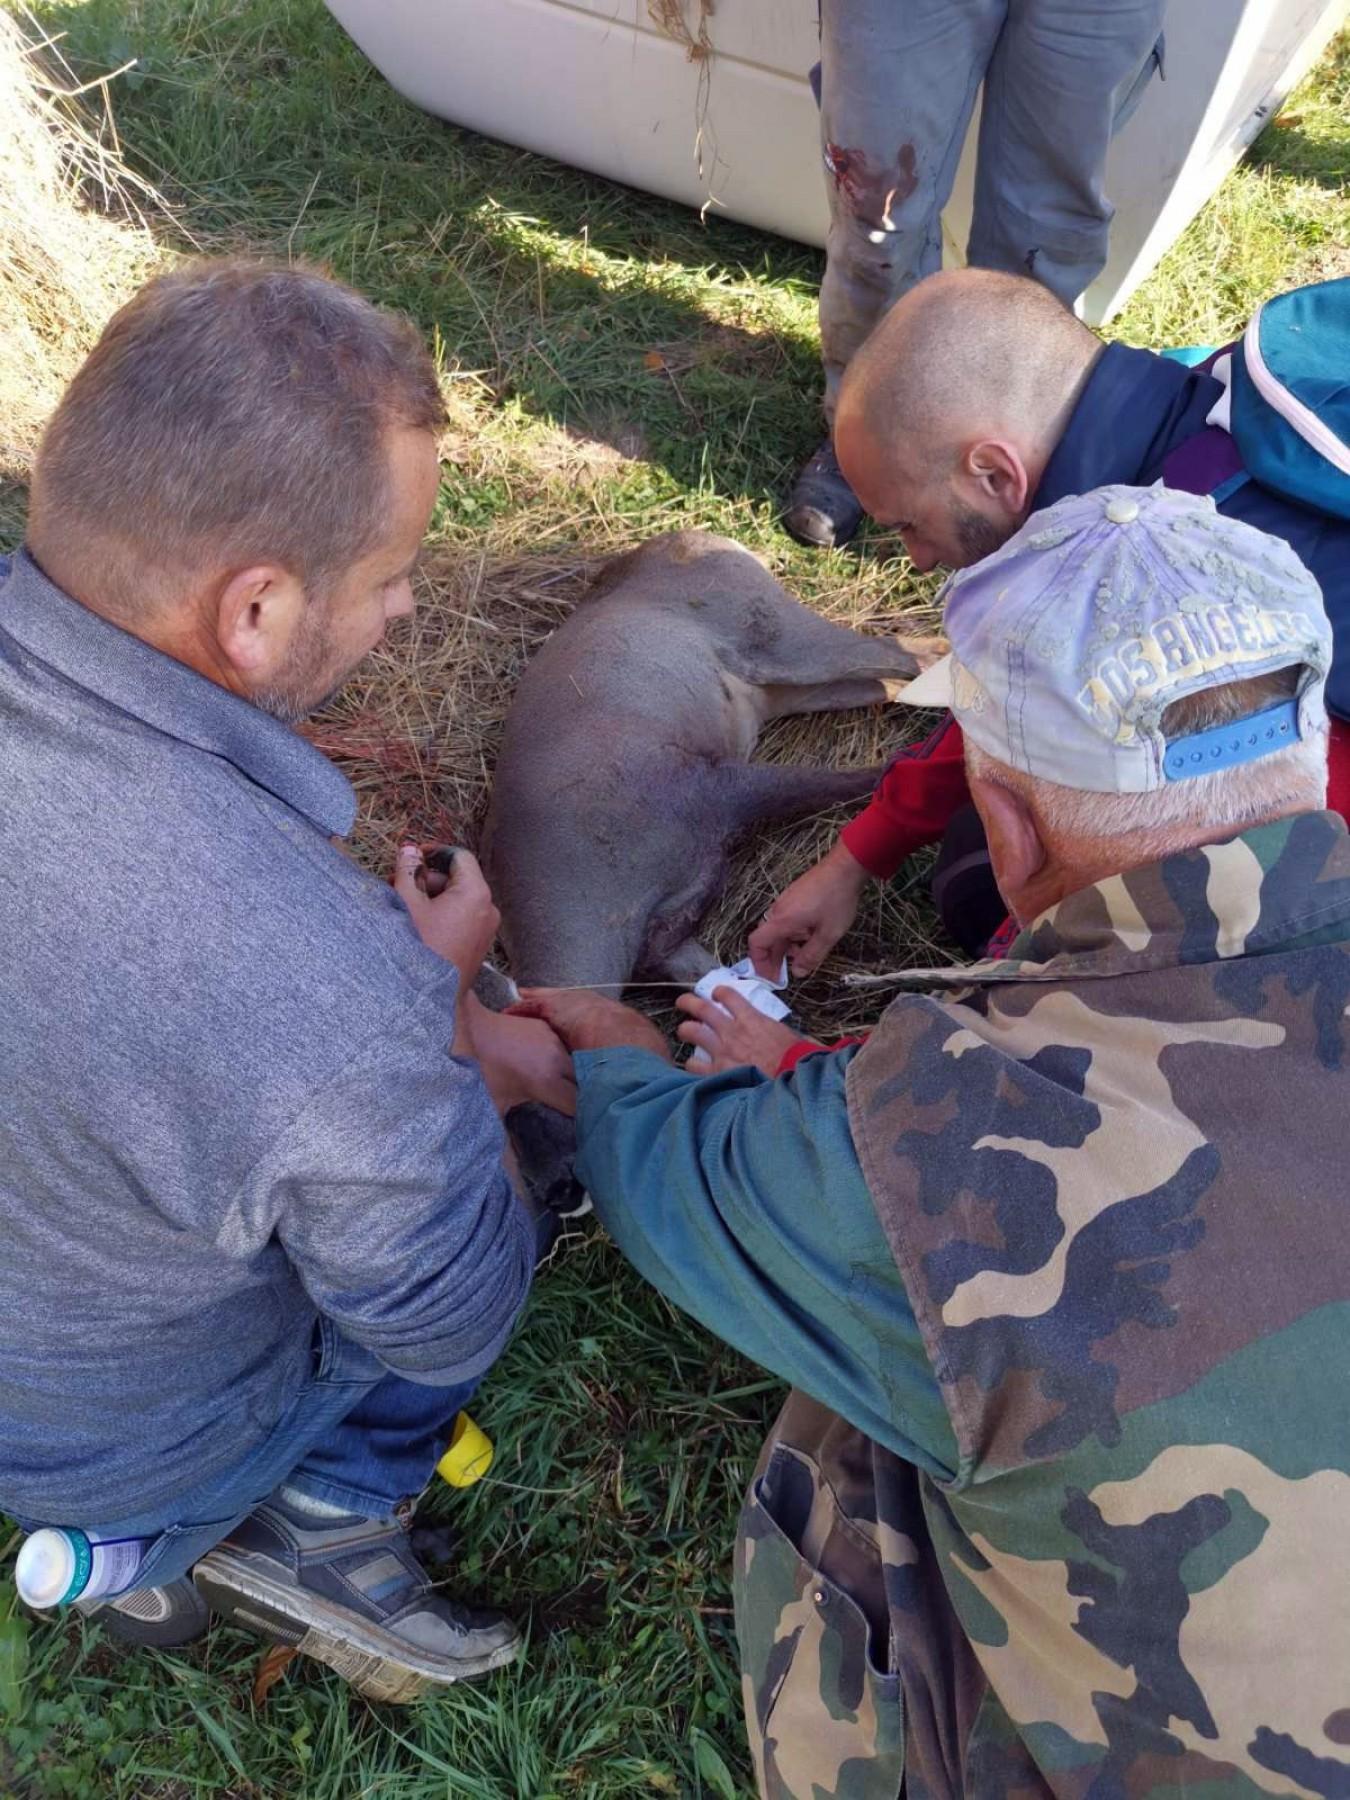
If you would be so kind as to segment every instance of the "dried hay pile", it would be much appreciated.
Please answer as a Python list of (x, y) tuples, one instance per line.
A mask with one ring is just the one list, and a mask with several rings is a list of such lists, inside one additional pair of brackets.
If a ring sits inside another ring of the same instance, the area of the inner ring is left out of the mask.
[[(514, 557), (490, 550), (435, 550), (423, 560), (417, 615), (400, 626), (327, 712), (306, 729), (308, 737), (340, 762), (357, 788), (361, 809), (355, 840), (357, 855), (374, 871), (386, 874), (403, 839), (476, 843), (503, 721), (524, 661), (582, 597), (603, 557)], [(902, 887), (871, 888), (858, 924), (818, 977), (793, 987), (792, 1000), (809, 1030), (839, 1035), (874, 1020), (883, 1001), (873, 992), (849, 990), (839, 979), (850, 970), (870, 972), (912, 962), (947, 962), (950, 956), (934, 942), (924, 883), (917, 869)], [(837, 812), (791, 826), (760, 827), (735, 854), (728, 888), (699, 934), (728, 963), (743, 955), (746, 936), (774, 894), (827, 848), (847, 812)], [(925, 718), (898, 706), (777, 720), (761, 738), (759, 755), (766, 760), (866, 767), (878, 765), (925, 728)], [(820, 609), (841, 622), (875, 631), (932, 629), (932, 613), (890, 611), (888, 590), (897, 584), (893, 566), (859, 562)], [(652, 1012), (663, 1013), (674, 996), (645, 988), (639, 999)], [(630, 547), (638, 537), (604, 546), (605, 555)]]
[(42, 426), (64, 385), (114, 311), (164, 261), (147, 219), (164, 217), (165, 209), (153, 190), (128, 171), (119, 154), (105, 79), (82, 91), (61, 60), (58, 45), (0, 11), (0, 480), (19, 481), (26, 475)]

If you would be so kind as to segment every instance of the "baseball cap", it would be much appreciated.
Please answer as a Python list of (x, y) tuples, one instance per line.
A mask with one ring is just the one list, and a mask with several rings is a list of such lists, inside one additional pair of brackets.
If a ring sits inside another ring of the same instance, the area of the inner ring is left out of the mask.
[[(1324, 688), (1331, 657), (1331, 632), (1317, 583), (1286, 542), (1219, 513), (1210, 499), (1157, 485), (1148, 489), (1117, 485), (1066, 498), (1032, 517), (998, 552), (949, 578), (942, 595), (951, 654), (908, 685), (901, 696), (908, 704), (950, 707), (970, 741), (1012, 768), (1073, 789), (1133, 794), (1256, 759), (1326, 729)], [(1185, 696), (1289, 667), (1300, 669), (1294, 697), (1233, 723), (1166, 742), (1159, 725), (1165, 708)]]

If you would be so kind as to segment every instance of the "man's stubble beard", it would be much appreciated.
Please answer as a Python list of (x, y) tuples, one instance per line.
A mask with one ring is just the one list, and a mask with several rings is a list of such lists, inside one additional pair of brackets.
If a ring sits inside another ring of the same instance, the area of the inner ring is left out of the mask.
[(286, 664), (273, 681), (254, 691), (250, 698), (261, 711), (287, 725), (295, 725), (327, 706), (341, 690), (354, 672), (355, 665), (340, 672), (329, 667), (327, 626), (331, 615), (327, 598), (316, 596), (308, 602), (295, 645)]
[(951, 522), (964, 559), (962, 567), (969, 567), (997, 551), (1008, 541), (1011, 531), (1005, 532), (982, 514), (955, 501), (951, 510)]

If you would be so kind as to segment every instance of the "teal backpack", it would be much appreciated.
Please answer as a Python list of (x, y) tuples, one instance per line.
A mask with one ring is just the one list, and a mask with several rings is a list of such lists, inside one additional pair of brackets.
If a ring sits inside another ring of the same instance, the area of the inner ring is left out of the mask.
[(1350, 520), (1350, 276), (1304, 287), (1271, 299), (1259, 308), (1232, 352), (1230, 430), (1248, 476), (1266, 488), (1323, 513)]
[(1237, 342), (1221, 350), (1207, 347), (1165, 350), (1163, 356), (1214, 375), (1227, 389), (1222, 401), (1210, 414), (1210, 426), (1175, 447), (1162, 466), (1166, 485), (1212, 496), (1218, 505), (1248, 480), (1312, 510), (1350, 522), (1350, 276), (1294, 290), (1263, 303)]

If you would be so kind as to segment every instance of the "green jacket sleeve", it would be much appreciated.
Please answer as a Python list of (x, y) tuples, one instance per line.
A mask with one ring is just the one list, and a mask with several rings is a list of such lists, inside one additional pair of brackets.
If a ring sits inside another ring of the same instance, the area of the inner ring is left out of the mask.
[(851, 1051), (809, 1057), (789, 1074), (771, 1080), (748, 1068), (695, 1080), (646, 1051), (618, 1049), (577, 1055), (579, 1173), (605, 1226), (630, 1260), (666, 1296), (749, 1357), (827, 1405), (882, 1444), (943, 1480), (955, 1475), (956, 1445), (904, 1286), (875, 1213), (851, 1140), (843, 1083)]

